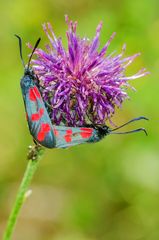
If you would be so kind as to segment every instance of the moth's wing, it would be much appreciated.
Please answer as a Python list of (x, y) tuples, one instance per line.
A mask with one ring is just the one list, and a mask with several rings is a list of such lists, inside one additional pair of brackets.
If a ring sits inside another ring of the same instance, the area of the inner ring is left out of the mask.
[(95, 130), (92, 128), (73, 127), (57, 126), (53, 125), (53, 129), (56, 140), (56, 145), (55, 143), (56, 148), (65, 148), (76, 145), (88, 142), (91, 142), (91, 140), (93, 136)]
[(31, 134), (36, 141), (45, 147), (50, 148), (54, 148), (55, 146), (55, 137), (54, 135), (51, 121), (45, 106), (39, 91), (37, 87), (34, 84), (32, 88), (31, 86), (28, 91), (24, 97), (24, 101), (26, 110), (27, 118), (30, 131)]

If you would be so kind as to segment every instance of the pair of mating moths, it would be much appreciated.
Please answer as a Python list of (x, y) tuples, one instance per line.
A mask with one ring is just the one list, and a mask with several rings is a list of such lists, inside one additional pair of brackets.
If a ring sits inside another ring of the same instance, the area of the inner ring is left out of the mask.
[(124, 124), (119, 127), (112, 129), (105, 125), (95, 125), (91, 124), (86, 126), (76, 127), (59, 126), (53, 125), (49, 116), (47, 109), (40, 93), (37, 78), (34, 73), (30, 66), (30, 62), (34, 52), (40, 41), (40, 37), (37, 41), (30, 56), (27, 66), (25, 67), (24, 61), (22, 55), (22, 42), (20, 37), (16, 35), (17, 38), (19, 39), (20, 55), (24, 68), (24, 75), (22, 78), (20, 83), (23, 97), (30, 134), (33, 136), (34, 142), (43, 146), (47, 148), (65, 148), (76, 145), (84, 143), (94, 143), (99, 141), (109, 134), (123, 134), (136, 132), (143, 131), (147, 134), (146, 130), (143, 128), (139, 128), (131, 131), (125, 132), (113, 132), (116, 130), (132, 122), (137, 121), (143, 119), (148, 120), (147, 118), (140, 116), (142, 117), (135, 118)]

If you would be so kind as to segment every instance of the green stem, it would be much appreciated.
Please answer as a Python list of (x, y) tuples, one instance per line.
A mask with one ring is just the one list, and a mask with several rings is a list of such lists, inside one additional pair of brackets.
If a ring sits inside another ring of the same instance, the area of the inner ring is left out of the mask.
[(36, 146), (30, 147), (30, 150), (28, 154), (28, 159), (29, 159), (26, 170), (25, 172), (20, 186), (16, 197), (15, 203), (12, 210), (10, 215), (8, 221), (5, 232), (3, 238), (3, 240), (10, 240), (12, 236), (17, 220), (19, 214), (24, 202), (27, 197), (27, 194), (28, 188), (30, 184), (34, 174), (37, 168), (39, 162), (39, 158), (41, 150), (41, 147), (38, 145), (34, 145)]

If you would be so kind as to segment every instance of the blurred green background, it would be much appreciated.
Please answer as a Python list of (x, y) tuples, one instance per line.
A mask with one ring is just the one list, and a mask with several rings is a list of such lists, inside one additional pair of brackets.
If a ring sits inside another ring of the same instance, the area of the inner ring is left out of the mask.
[[(23, 39), (24, 43), (29, 42), (34, 44), (38, 37), (42, 36), (41, 48), (48, 42), (40, 24), (49, 21), (51, 22), (57, 36), (62, 36), (64, 44), (66, 44), (64, 14), (68, 14), (70, 18), (78, 21), (78, 33), (82, 36), (93, 37), (96, 27), (100, 20), (104, 21), (101, 36), (101, 47), (107, 41), (112, 32), (116, 30), (117, 34), (108, 51), (109, 53), (115, 50), (119, 53), (123, 44), (127, 44), (126, 56), (141, 52), (141, 56), (130, 66), (127, 74), (133, 74), (141, 68), (146, 67), (152, 74), (131, 82), (138, 92), (129, 91), (131, 100), (124, 103), (122, 109), (117, 111), (114, 121), (118, 125), (134, 117), (143, 115), (150, 118), (149, 122), (142, 121), (130, 126), (130, 129), (143, 126), (148, 130), (148, 138), (142, 134), (126, 135), (120, 136), (116, 135), (110, 136), (97, 144), (76, 146), (67, 150), (47, 150), (34, 177), (31, 188), (33, 192), (32, 196), (28, 199), (20, 215), (14, 235), (13, 240), (130, 240), (159, 240), (159, 234), (159, 136), (159, 13), (159, 0), (153, 0), (87, 0), (43, 0), (35, 1), (13, 0), (1, 0), (0, 5), (0, 18), (1, 22), (0, 39), (0, 157), (0, 239), (11, 208), (15, 199), (15, 195), (27, 163), (26, 157), (28, 145), (32, 143), (26, 123), (22, 98), (19, 84), (23, 71), (19, 56), (18, 43), (13, 34), (19, 34)], [(24, 45), (23, 50), (25, 61), (30, 50)]]

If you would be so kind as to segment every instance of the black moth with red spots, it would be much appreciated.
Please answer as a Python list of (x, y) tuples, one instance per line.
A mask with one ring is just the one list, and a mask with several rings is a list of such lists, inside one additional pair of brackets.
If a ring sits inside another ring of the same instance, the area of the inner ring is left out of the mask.
[[(26, 113), (27, 120), (30, 132), (34, 140), (34, 141), (47, 148), (65, 148), (76, 145), (84, 143), (97, 142), (99, 141), (107, 135), (113, 133), (113, 131), (119, 129), (119, 127), (113, 130), (111, 130), (108, 126), (94, 125), (92, 124), (87, 126), (75, 127), (59, 126), (53, 125), (49, 116), (47, 109), (43, 100), (40, 93), (38, 83), (38, 78), (30, 67), (30, 62), (34, 52), (38, 45), (40, 41), (40, 39), (37, 41), (29, 59), (29, 61), (26, 67), (25, 66), (22, 55), (22, 42), (20, 37), (16, 35), (19, 39), (20, 55), (25, 71), (20, 83), (24, 102)], [(134, 121), (144, 119), (148, 119), (144, 117), (140, 117), (131, 120), (127, 123), (122, 125), (122, 127)], [(126, 133), (136, 132), (140, 131), (144, 131), (146, 133), (145, 129), (141, 128), (135, 130), (127, 132)], [(122, 134), (121, 132), (116, 134)]]

